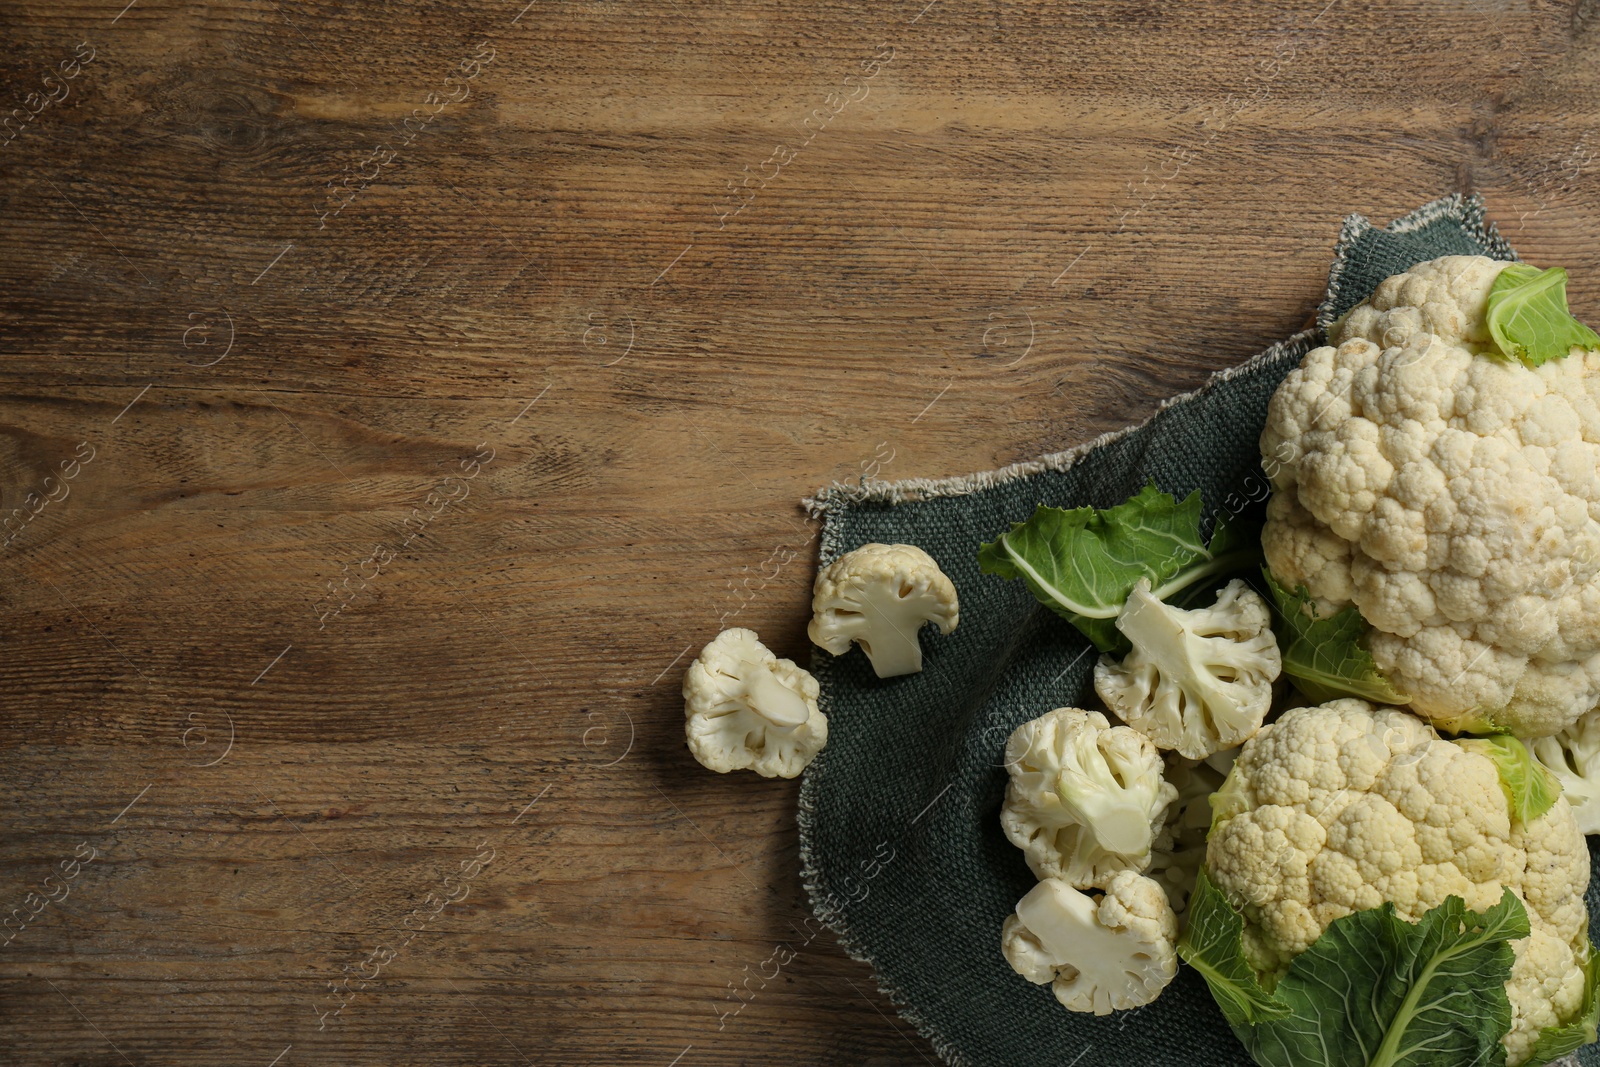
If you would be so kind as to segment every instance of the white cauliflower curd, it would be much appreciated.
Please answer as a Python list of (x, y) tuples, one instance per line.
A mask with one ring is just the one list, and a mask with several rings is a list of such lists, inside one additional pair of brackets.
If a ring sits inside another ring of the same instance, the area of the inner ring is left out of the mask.
[(1600, 702), (1600, 351), (1578, 348), (1535, 367), (1505, 356), (1496, 345), (1485, 314), (1491, 287), (1508, 264), (1482, 257), (1452, 256), (1423, 263), (1385, 281), (1330, 331), (1331, 345), (1315, 349), (1286, 377), (1271, 401), (1260, 447), (1274, 488), (1262, 541), (1271, 572), (1286, 588), (1303, 584), (1324, 611), (1354, 605), (1371, 628), (1368, 639), (1374, 662), (1422, 715), (1448, 731), (1502, 729), (1528, 739), (1555, 734)]
[(1176, 945), (1178, 922), (1158, 883), (1127, 870), (1112, 879), (1099, 900), (1057, 879), (1046, 879), (1024, 896), (1002, 927), (1002, 953), (1016, 972), (1034, 984), (1050, 984), (1060, 1004), (1073, 1011), (1104, 1015), (1150, 1003), (1169, 985), (1177, 971)]
[(1187, 611), (1164, 603), (1151, 594), (1148, 581), (1141, 578), (1125, 603), (1115, 625), (1132, 643), (1132, 652), (1121, 661), (1102, 655), (1094, 669), (1094, 685), (1099, 696), (1117, 716), (1165, 750), (1175, 750), (1187, 759), (1200, 760), (1241, 743), (1260, 727), (1272, 701), (1272, 684), (1281, 670), (1280, 650), (1269, 625), (1271, 613), (1263, 599), (1238, 579), (1227, 584), (1211, 606)]
[(1245, 744), (1223, 788), (1213, 799), (1215, 818), (1206, 853), (1207, 874), (1244, 917), (1244, 955), (1261, 974), (1280, 976), (1336, 919), (1392, 901), (1400, 918), (1412, 923), (1453, 895), (1480, 913), (1498, 902), (1507, 888), (1525, 904), (1532, 934), (1513, 942), (1515, 958), (1506, 987), (1512, 1010), (1511, 1028), (1502, 1039), (1508, 1065), (1523, 1064), (1543, 1028), (1566, 1022), (1582, 1009), (1589, 948), (1584, 894), (1591, 874), (1588, 851), (1565, 798), (1524, 822), (1516, 818), (1493, 759), (1440, 737), (1428, 724), (1405, 712), (1344, 698), (1316, 707), (1291, 709)]
[(959, 622), (959, 599), (954, 586), (932, 557), (916, 545), (869, 543), (839, 557), (819, 572), (814, 584), (813, 617), (807, 631), (813, 642), (836, 656), (846, 653), (853, 642), (861, 647), (879, 678), (891, 678), (922, 671), (921, 627), (932, 621), (943, 635), (951, 633)]
[(747, 768), (763, 776), (792, 778), (800, 774), (827, 742), (828, 720), (816, 705), (820, 689), (814, 677), (788, 659), (780, 659), (763, 644), (753, 630), (730, 627), (705, 646), (686, 673), (683, 688), (687, 745), (697, 761), (719, 774)]
[(1121, 871), (1143, 872), (1151, 863), (1151, 849), (1165, 823), (1168, 806), (1177, 796), (1177, 789), (1164, 780), (1161, 756), (1149, 739), (1126, 726), (1112, 726), (1102, 713), (1062, 707), (1019, 726), (1008, 739), (1005, 754), (1010, 780), (1000, 819), (1007, 838), (1024, 852), (1029, 868), (1041, 879), (1057, 878), (1077, 888), (1104, 887)]

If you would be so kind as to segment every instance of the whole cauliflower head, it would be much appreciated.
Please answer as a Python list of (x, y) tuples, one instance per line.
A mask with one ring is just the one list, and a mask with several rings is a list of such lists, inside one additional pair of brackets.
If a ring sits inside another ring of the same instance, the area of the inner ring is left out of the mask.
[(1206, 867), (1213, 880), (1244, 915), (1244, 950), (1254, 967), (1278, 976), (1338, 918), (1392, 901), (1400, 918), (1413, 922), (1454, 894), (1479, 913), (1494, 905), (1508, 887), (1526, 904), (1532, 935), (1513, 943), (1516, 956), (1507, 990), (1514, 1019), (1504, 1041), (1510, 1065), (1523, 1063), (1542, 1029), (1572, 1017), (1581, 1006), (1589, 937), (1583, 896), (1591, 874), (1588, 850), (1564, 798), (1527, 824), (1513, 819), (1493, 761), (1439, 736), (1427, 723), (1405, 712), (1346, 699), (1289, 711), (1245, 744), (1224, 786), (1212, 800), (1216, 818), (1207, 844)]
[(1501, 357), (1485, 324), (1486, 298), (1506, 263), (1474, 256), (1449, 256), (1418, 265), (1385, 281), (1329, 332), (1332, 345), (1311, 350), (1275, 391), (1260, 446), (1274, 489), (1262, 538), (1273, 576), (1290, 589), (1302, 583), (1325, 611), (1353, 604), (1370, 625), (1369, 648), (1377, 665), (1421, 714), (1447, 730), (1499, 728), (1525, 738), (1555, 734), (1600, 701), (1600, 351), (1578, 350), (1535, 368)]
[(958, 600), (954, 585), (925, 551), (915, 545), (870, 543), (840, 556), (818, 574), (814, 587), (813, 618), (808, 628), (810, 640), (836, 656), (847, 652), (852, 642), (860, 645), (880, 679), (915, 673), (923, 668), (919, 631), (926, 622), (934, 622), (944, 635), (953, 631), (959, 621)]
[(1141, 579), (1126, 600), (1115, 625), (1132, 643), (1132, 651), (1121, 661), (1101, 655), (1094, 672), (1095, 690), (1111, 711), (1160, 747), (1196, 761), (1242, 743), (1260, 727), (1272, 702), (1272, 684), (1281, 672), (1281, 653), (1269, 625), (1271, 616), (1265, 601), (1241, 580), (1230, 581), (1211, 606), (1187, 611), (1168, 605), (1151, 594), (1148, 581)]
[(1151, 848), (1178, 790), (1164, 780), (1160, 754), (1147, 738), (1126, 726), (1112, 726), (1102, 713), (1062, 707), (1019, 726), (1008, 739), (1005, 754), (1010, 780), (1001, 813), (1001, 826), (1010, 841), (1023, 850), (1030, 869), (1040, 879), (1057, 878), (1077, 888), (1104, 887), (1121, 871), (1143, 872), (1151, 863)]
[(1052, 983), (1055, 996), (1068, 1010), (1105, 1015), (1152, 1002), (1176, 976), (1178, 922), (1158, 884), (1129, 870), (1113, 877), (1099, 901), (1056, 878), (1042, 881), (1022, 899), (1002, 927), (1002, 953), (1016, 972), (1034, 984)]
[(814, 677), (788, 659), (780, 659), (762, 644), (754, 630), (730, 627), (707, 644), (689, 668), (683, 685), (688, 749), (701, 764), (719, 773), (748, 768), (765, 777), (791, 778), (799, 775), (826, 743), (829, 723), (817, 706), (819, 687)]

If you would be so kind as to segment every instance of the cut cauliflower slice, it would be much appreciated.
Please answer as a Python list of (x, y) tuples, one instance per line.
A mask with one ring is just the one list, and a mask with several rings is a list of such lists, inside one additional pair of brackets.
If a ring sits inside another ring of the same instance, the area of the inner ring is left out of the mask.
[(1230, 581), (1211, 607), (1183, 611), (1152, 596), (1148, 581), (1141, 579), (1127, 598), (1115, 625), (1133, 645), (1133, 651), (1121, 661), (1101, 655), (1094, 672), (1095, 689), (1113, 713), (1161, 747), (1195, 761), (1242, 743), (1259, 729), (1272, 702), (1272, 685), (1282, 669), (1279, 648), (1269, 625), (1271, 615), (1264, 600), (1241, 580)]
[(1102, 1015), (1151, 1003), (1176, 975), (1177, 919), (1156, 882), (1127, 870), (1112, 879), (1099, 901), (1058, 879), (1046, 879), (1024, 896), (1002, 926), (1002, 953), (1016, 972), (1034, 984), (1052, 983), (1055, 996), (1068, 1010)]
[(1554, 736), (1539, 739), (1528, 745), (1536, 759), (1554, 774), (1562, 786), (1563, 795), (1571, 806), (1578, 828), (1585, 834), (1600, 834), (1600, 708), (1589, 711), (1574, 724)]
[(1178, 791), (1163, 779), (1161, 756), (1147, 738), (1125, 726), (1112, 727), (1102, 713), (1061, 707), (1018, 727), (1008, 739), (1005, 756), (1011, 777), (1000, 819), (1007, 838), (1023, 851), (1030, 868), (1038, 878), (1058, 878), (1078, 888), (1103, 887), (1122, 870), (1142, 871), (1150, 864), (1151, 846)]
[(1286, 589), (1303, 584), (1324, 612), (1354, 604), (1369, 626), (1372, 659), (1419, 713), (1447, 730), (1507, 731), (1525, 739), (1552, 735), (1600, 702), (1600, 351), (1577, 350), (1534, 368), (1501, 356), (1485, 323), (1488, 294), (1506, 263), (1476, 256), (1450, 256), (1420, 264), (1385, 281), (1330, 331), (1330, 345), (1311, 350), (1274, 393), (1259, 445), (1275, 490), (1261, 539), (1270, 570)]
[(923, 668), (919, 629), (927, 622), (935, 623), (942, 634), (952, 633), (958, 622), (958, 598), (953, 584), (926, 552), (914, 545), (869, 543), (838, 558), (818, 574), (814, 587), (813, 618), (807, 631), (813, 642), (836, 656), (847, 652), (852, 642), (860, 645), (878, 677), (887, 678), (919, 672)]
[(789, 660), (777, 658), (749, 628), (729, 628), (705, 646), (687, 671), (683, 687), (688, 747), (699, 763), (719, 773), (748, 768), (763, 776), (791, 778), (799, 775), (826, 743), (829, 723), (817, 707), (818, 685), (812, 676)]
[(1494, 906), (1507, 887), (1525, 903), (1533, 935), (1514, 943), (1517, 957), (1507, 989), (1514, 1021), (1503, 1041), (1509, 1065), (1526, 1061), (1541, 1029), (1570, 1017), (1579, 1007), (1589, 945), (1583, 897), (1591, 874), (1588, 850), (1565, 798), (1526, 823), (1514, 820), (1494, 762), (1486, 756), (1441, 738), (1429, 725), (1412, 714), (1345, 698), (1316, 707), (1291, 709), (1245, 744), (1224, 786), (1213, 799), (1215, 821), (1207, 843), (1206, 867), (1212, 879), (1244, 916), (1244, 952), (1257, 971), (1279, 975), (1338, 918), (1391, 902), (1400, 918), (1413, 923), (1453, 894), (1478, 913)]

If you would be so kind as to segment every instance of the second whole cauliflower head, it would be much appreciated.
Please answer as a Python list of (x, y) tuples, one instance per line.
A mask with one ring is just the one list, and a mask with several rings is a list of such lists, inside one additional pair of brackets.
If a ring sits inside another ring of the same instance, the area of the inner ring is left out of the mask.
[(1102, 1015), (1151, 1003), (1176, 975), (1178, 922), (1158, 884), (1129, 870), (1112, 879), (1099, 901), (1055, 878), (1042, 881), (1020, 901), (1002, 927), (1002, 953), (1017, 973), (1035, 984), (1051, 983), (1057, 999), (1070, 1010)]
[(1269, 625), (1271, 616), (1265, 601), (1242, 581), (1230, 581), (1210, 607), (1183, 611), (1152, 596), (1148, 581), (1140, 580), (1125, 602), (1116, 624), (1134, 648), (1121, 662), (1103, 655), (1094, 669), (1094, 685), (1099, 696), (1118, 717), (1162, 748), (1196, 761), (1242, 743), (1260, 727), (1272, 702), (1272, 684), (1281, 672), (1281, 653)]
[(719, 773), (748, 768), (763, 776), (792, 778), (800, 774), (827, 742), (828, 722), (817, 706), (819, 687), (814, 677), (791, 661), (779, 658), (762, 644), (754, 630), (730, 627), (705, 646), (685, 674), (684, 689), (687, 745), (698, 762)]
[(1030, 869), (1038, 878), (1058, 878), (1078, 888), (1103, 887), (1122, 870), (1144, 871), (1151, 863), (1151, 849), (1178, 790), (1164, 780), (1161, 756), (1147, 738), (1125, 726), (1112, 726), (1102, 713), (1062, 707), (1019, 726), (1008, 739), (1005, 754), (1010, 780), (1001, 814), (1001, 826), (1010, 841), (1023, 850)]
[(1588, 850), (1564, 798), (1526, 824), (1513, 818), (1494, 761), (1443, 738), (1416, 716), (1346, 698), (1315, 707), (1291, 709), (1245, 744), (1223, 788), (1214, 796), (1215, 821), (1207, 844), (1206, 867), (1213, 881), (1244, 914), (1244, 950), (1253, 967), (1278, 976), (1338, 918), (1392, 901), (1400, 918), (1414, 922), (1453, 895), (1479, 913), (1497, 903), (1507, 887), (1525, 903), (1532, 934), (1513, 943), (1516, 955), (1507, 989), (1514, 1018), (1504, 1041), (1510, 1065), (1524, 1062), (1541, 1030), (1569, 1019), (1581, 1008), (1588, 950), (1587, 913), (1582, 899), (1591, 874)]
[(1522, 737), (1553, 735), (1600, 701), (1600, 351), (1580, 350), (1533, 368), (1499, 354), (1485, 321), (1489, 292), (1506, 263), (1472, 255), (1427, 261), (1387, 280), (1330, 331), (1331, 345), (1313, 349), (1280, 385), (1269, 406), (1260, 448), (1274, 488), (1262, 540), (1270, 571), (1288, 589), (1302, 583), (1325, 611), (1353, 604), (1371, 627), (1368, 644), (1375, 663), (1420, 713), (1445, 729), (1503, 729)]
[(933, 622), (944, 635), (953, 632), (958, 622), (958, 598), (954, 585), (927, 553), (915, 545), (869, 543), (838, 558), (818, 574), (814, 588), (813, 617), (808, 629), (809, 639), (835, 656), (847, 652), (852, 642), (860, 645), (880, 679), (919, 672), (923, 666), (919, 633), (924, 623)]

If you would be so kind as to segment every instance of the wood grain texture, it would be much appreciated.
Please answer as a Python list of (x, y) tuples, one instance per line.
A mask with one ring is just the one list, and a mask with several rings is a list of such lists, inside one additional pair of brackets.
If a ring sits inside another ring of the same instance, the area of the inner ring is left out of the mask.
[(1600, 319), (1600, 200), (1594, 191), (1600, 7), (1524, 0), (1197, 2), (778, 4), (771, 0), (419, 4), (278, 0), (241, 4), (18, 2), (0, 9), (0, 78), (19, 109), (0, 152), (0, 517), (24, 509), (0, 555), (0, 906), (37, 913), (0, 951), (0, 1061), (9, 1064), (925, 1064), (937, 1059), (830, 937), (806, 927), (794, 819), (797, 784), (704, 773), (684, 750), (678, 689), (690, 655), (726, 624), (753, 626), (779, 654), (802, 659), (816, 531), (796, 502), (830, 480), (963, 474), (1071, 446), (1133, 420), (1302, 325), (1318, 300), (1342, 215), (1387, 219), (1449, 191), (1476, 191), (1528, 259), (1570, 268), (1574, 309)]

